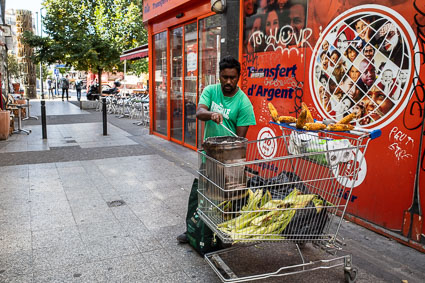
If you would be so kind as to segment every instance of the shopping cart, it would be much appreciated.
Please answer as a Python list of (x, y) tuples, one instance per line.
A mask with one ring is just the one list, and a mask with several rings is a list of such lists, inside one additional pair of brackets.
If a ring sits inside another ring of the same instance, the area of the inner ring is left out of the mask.
[[(198, 210), (200, 217), (224, 244), (236, 244), (232, 248), (207, 254), (205, 259), (223, 282), (238, 282), (262, 279), (300, 273), (315, 270), (343, 266), (346, 281), (351, 282), (356, 281), (357, 269), (351, 265), (351, 254), (339, 256), (342, 243), (337, 237), (347, 206), (351, 197), (351, 192), (360, 170), (369, 141), (374, 138), (380, 136), (380, 131), (367, 132), (361, 131), (339, 132), (320, 131), (316, 132), (299, 130), (286, 124), (280, 124), (284, 135), (246, 143), (246, 156), (242, 159), (230, 162), (212, 157), (208, 152), (199, 151), (199, 169)], [(231, 253), (235, 250), (266, 242), (287, 242), (295, 245), (301, 259), (300, 263), (282, 267), (270, 272), (241, 277), (234, 273), (223, 259), (225, 254)], [(328, 252), (326, 258), (313, 261), (306, 259), (302, 250), (307, 242)]]

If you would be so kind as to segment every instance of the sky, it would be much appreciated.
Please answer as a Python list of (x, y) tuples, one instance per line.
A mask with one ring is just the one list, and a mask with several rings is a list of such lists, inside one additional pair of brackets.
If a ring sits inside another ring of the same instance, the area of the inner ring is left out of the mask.
[(44, 1), (42, 0), (6, 0), (6, 9), (23, 9), (33, 11), (40, 11), (38, 10), (42, 7), (41, 4)]

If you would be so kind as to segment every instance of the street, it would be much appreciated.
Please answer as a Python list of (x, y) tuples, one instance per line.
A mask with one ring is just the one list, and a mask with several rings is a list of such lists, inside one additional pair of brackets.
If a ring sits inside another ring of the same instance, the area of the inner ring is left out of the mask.
[[(42, 141), (40, 119), (24, 121), (23, 127), (32, 130), (32, 134), (14, 134), (6, 141), (0, 141), (0, 277), (2, 282), (219, 282), (218, 277), (207, 264), (190, 246), (178, 244), (175, 237), (185, 230), (184, 222), (190, 188), (196, 173), (198, 159), (196, 152), (152, 135), (148, 135), (148, 128), (135, 126), (130, 118), (119, 119), (113, 115), (108, 115), (108, 136), (102, 136), (101, 113), (93, 110), (80, 110), (75, 101), (75, 91), (70, 91), (73, 103), (55, 99), (46, 101), (48, 139)], [(353, 264), (359, 268), (357, 282), (422, 282), (425, 277), (425, 254), (391, 240), (344, 220), (339, 236), (345, 240), (342, 253), (352, 253)], [(256, 270), (262, 271), (300, 261), (293, 244), (279, 242), (245, 247), (227, 257), (230, 266), (243, 275)], [(343, 267), (271, 279), (266, 279), (261, 282), (344, 282)], [(323, 259), (332, 257), (307, 243), (305, 248), (306, 260)], [(40, 101), (31, 101), (31, 115), (40, 116)]]

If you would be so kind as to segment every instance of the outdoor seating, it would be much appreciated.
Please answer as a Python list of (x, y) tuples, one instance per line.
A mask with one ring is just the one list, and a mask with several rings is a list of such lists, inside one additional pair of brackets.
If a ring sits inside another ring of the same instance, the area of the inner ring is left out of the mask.
[(28, 136), (31, 132), (31, 130), (27, 130), (22, 128), (22, 113), (21, 109), (27, 106), (25, 105), (27, 104), (9, 104), (11, 110), (17, 110), (18, 114), (18, 128), (13, 131), (13, 133), (21, 133), (23, 132), (27, 134)]

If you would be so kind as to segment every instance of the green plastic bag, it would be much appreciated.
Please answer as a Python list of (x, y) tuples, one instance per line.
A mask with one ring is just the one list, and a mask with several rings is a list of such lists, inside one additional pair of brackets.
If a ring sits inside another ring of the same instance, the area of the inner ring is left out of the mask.
[(188, 210), (186, 218), (187, 232), (187, 236), (189, 243), (200, 255), (204, 255), (206, 253), (214, 251), (219, 249), (219, 245), (217, 240), (213, 232), (200, 218), (197, 212), (198, 202), (198, 180), (199, 179), (195, 178), (192, 187), (191, 192), (189, 197)]

